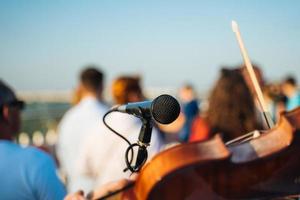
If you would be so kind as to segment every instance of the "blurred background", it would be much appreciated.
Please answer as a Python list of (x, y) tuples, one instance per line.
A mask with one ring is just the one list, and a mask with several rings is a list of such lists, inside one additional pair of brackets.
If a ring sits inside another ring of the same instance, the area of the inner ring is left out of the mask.
[[(299, 40), (300, 30), (300, 2), (294, 0), (276, 1), (272, 0), (235, 1), (231, 0), (223, 1), (176, 1), (172, 0), (160, 1), (110, 1), (106, 0), (96, 1), (68, 1), (0, 0), (0, 78), (6, 81), (16, 89), (19, 96), (27, 102), (27, 106), (22, 116), (23, 126), (18, 140), (25, 145), (34, 142), (38, 144), (46, 141), (50, 144), (54, 144), (56, 139), (56, 127), (63, 114), (70, 106), (71, 94), (76, 85), (79, 73), (83, 67), (89, 64), (99, 65), (106, 75), (106, 85), (108, 89), (112, 79), (120, 74), (132, 73), (140, 75), (143, 79), (143, 84), (146, 89), (147, 97), (152, 98), (161, 93), (166, 93), (177, 95), (178, 88), (185, 82), (192, 83), (197, 91), (198, 99), (205, 99), (210, 88), (217, 76), (221, 66), (241, 65), (242, 59), (236, 39), (231, 29), (231, 20), (236, 20), (239, 24), (250, 58), (261, 67), (267, 80), (277, 82), (290, 73), (299, 78), (300, 74), (299, 62), (300, 44)], [(109, 103), (111, 98), (107, 90), (105, 98)]]

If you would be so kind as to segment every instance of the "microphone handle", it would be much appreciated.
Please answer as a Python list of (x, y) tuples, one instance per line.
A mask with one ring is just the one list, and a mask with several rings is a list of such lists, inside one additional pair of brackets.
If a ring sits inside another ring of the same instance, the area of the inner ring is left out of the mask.
[(141, 128), (138, 140), (138, 143), (139, 147), (136, 161), (135, 166), (135, 170), (136, 168), (138, 172), (140, 169), (146, 161), (148, 156), (147, 148), (149, 145), (151, 140), (152, 128), (153, 127), (151, 118), (147, 118), (143, 120), (143, 124)]

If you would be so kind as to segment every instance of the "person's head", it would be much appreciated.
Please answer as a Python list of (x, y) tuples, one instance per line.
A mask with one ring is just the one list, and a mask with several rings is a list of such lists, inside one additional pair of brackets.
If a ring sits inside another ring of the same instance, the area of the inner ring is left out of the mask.
[(192, 85), (190, 84), (185, 84), (180, 88), (179, 92), (179, 96), (181, 101), (185, 103), (188, 102), (189, 102), (195, 99), (196, 93), (195, 95), (195, 91)]
[(120, 76), (113, 81), (112, 88), (112, 95), (115, 102), (115, 103), (120, 104), (124, 104), (129, 102), (133, 102), (140, 101), (144, 99), (144, 97), (140, 83), (140, 77), (136, 76)]
[(78, 95), (79, 94), (81, 95), (80, 98), (86, 96), (94, 96), (100, 99), (102, 98), (103, 85), (104, 75), (102, 71), (93, 66), (89, 66), (83, 70), (80, 74), (80, 83)]
[(282, 90), (283, 94), (287, 96), (288, 97), (289, 97), (293, 96), (297, 89), (297, 83), (296, 79), (292, 76), (287, 76), (289, 77), (286, 77), (282, 84)]
[(21, 123), (20, 112), (20, 111), (24, 106), (24, 102), (19, 100), (12, 89), (2, 81), (0, 79), (0, 138), (10, 139), (13, 136), (19, 131)]
[(255, 112), (254, 102), (249, 89), (242, 75), (239, 70), (222, 69), (219, 78), (214, 87), (209, 98), (209, 106), (206, 118), (209, 125), (212, 129), (213, 133), (224, 133), (224, 139), (227, 140), (233, 139), (247, 132), (254, 130), (257, 124)]

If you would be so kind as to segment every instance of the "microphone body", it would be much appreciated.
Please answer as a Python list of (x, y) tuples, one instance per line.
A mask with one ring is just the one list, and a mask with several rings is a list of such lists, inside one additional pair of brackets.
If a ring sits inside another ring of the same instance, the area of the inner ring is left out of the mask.
[(125, 113), (134, 115), (135, 116), (140, 118), (145, 116), (142, 115), (150, 115), (149, 117), (151, 117), (151, 114), (150, 113), (152, 101), (143, 101), (141, 102), (130, 103), (123, 105), (117, 107), (117, 111)]
[(113, 108), (117, 111), (134, 115), (135, 116), (143, 119), (152, 118), (156, 121), (162, 124), (168, 124), (174, 121), (179, 116), (180, 110), (180, 106), (177, 100), (173, 97), (169, 95), (164, 94), (159, 96), (153, 100), (151, 101), (146, 101), (130, 103), (123, 105), (118, 106)]

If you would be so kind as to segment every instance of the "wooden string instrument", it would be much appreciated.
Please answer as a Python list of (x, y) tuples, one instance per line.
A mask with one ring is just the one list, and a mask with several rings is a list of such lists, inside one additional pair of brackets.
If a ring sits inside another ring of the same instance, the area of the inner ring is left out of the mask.
[[(135, 199), (139, 200), (152, 199), (180, 200), (186, 199), (269, 199), (300, 194), (300, 160), (297, 156), (300, 151), (300, 108), (287, 112), (281, 114), (279, 121), (274, 127), (264, 106), (264, 101), (259, 100), (266, 119), (271, 130), (263, 131), (255, 131), (256, 138), (253, 133), (245, 135), (251, 136), (249, 140), (243, 137), (228, 143), (225, 145), (218, 135), (206, 141), (179, 145), (157, 154), (154, 158), (143, 167), (135, 183), (122, 192), (104, 199)], [(246, 65), (249, 69), (250, 77), (253, 76), (253, 70), (240, 36), (238, 29), (237, 24), (233, 22), (233, 29), (237, 36)], [(258, 98), (263, 100), (260, 90), (257, 94)], [(253, 85), (258, 86), (256, 78)]]
[(206, 141), (179, 145), (157, 154), (153, 159), (144, 166), (134, 184), (125, 190), (117, 194), (103, 199), (138, 199), (136, 200), (155, 199), (177, 200), (188, 199), (269, 199), (300, 194), (300, 160), (297, 155), (300, 151), (300, 107), (290, 112), (282, 113), (279, 121), (272, 129), (262, 132), (259, 137), (253, 139), (245, 142), (226, 146), (218, 135)]

